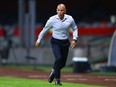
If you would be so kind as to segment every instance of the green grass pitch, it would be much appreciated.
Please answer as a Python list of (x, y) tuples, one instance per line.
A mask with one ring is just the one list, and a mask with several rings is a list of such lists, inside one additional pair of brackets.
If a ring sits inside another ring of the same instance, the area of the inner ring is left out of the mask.
[[(25, 79), (19, 78), (5, 77), (0, 77), (0, 87), (56, 87), (58, 86), (54, 85), (54, 81), (53, 83), (48, 83), (47, 81), (39, 80)], [(104, 86), (99, 86), (89, 85), (74, 83), (70, 83), (62, 82), (63, 85), (60, 87), (106, 87)]]

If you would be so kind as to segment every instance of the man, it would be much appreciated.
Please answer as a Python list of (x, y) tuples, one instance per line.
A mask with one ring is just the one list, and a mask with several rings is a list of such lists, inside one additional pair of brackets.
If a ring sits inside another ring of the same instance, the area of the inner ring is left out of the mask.
[(71, 42), (71, 48), (74, 48), (77, 42), (78, 33), (76, 24), (75, 23), (73, 18), (69, 15), (65, 14), (66, 12), (66, 8), (64, 4), (59, 4), (57, 7), (56, 12), (57, 10), (57, 14), (51, 17), (50, 17), (45, 26), (38, 36), (38, 39), (35, 44), (36, 48), (38, 46), (40, 46), (41, 42), (41, 41), (43, 37), (49, 29), (52, 29), (52, 32), (51, 45), (55, 58), (55, 64), (54, 62), (53, 68), (49, 77), (48, 81), (51, 83), (54, 79), (54, 78), (56, 79), (55, 84), (56, 85), (62, 85), (60, 80), (60, 76), (61, 72), (60, 74), (61, 69), (65, 66), (69, 50), (70, 43), (69, 38), (69, 34), (70, 28), (72, 28), (73, 34), (73, 40)]
[(7, 62), (9, 55), (10, 50), (12, 41), (9, 39), (9, 35), (7, 30), (5, 29), (3, 29), (3, 37), (0, 37), (0, 55), (2, 59), (2, 65), (6, 65), (7, 63)]

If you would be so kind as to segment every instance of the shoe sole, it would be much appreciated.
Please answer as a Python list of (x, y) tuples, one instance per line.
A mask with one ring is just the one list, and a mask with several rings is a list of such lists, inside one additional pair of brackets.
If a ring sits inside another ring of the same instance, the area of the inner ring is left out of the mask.
[(54, 75), (53, 75), (49, 77), (48, 82), (51, 83), (52, 83), (52, 82), (54, 79)]

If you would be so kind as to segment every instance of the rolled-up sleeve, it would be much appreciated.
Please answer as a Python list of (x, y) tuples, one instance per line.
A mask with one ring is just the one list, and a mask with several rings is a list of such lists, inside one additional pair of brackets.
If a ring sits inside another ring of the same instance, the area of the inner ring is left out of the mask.
[(72, 17), (71, 29), (72, 27), (73, 35), (73, 39), (76, 39), (77, 41), (78, 35), (78, 29), (76, 24), (75, 23), (74, 19)]

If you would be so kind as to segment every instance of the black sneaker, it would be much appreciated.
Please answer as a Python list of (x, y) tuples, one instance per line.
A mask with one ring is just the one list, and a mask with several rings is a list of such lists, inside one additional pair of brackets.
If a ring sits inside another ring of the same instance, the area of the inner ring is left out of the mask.
[(54, 81), (55, 74), (54, 76), (54, 71), (53, 68), (48, 79), (48, 82), (51, 83), (52, 83), (53, 79)]
[(55, 85), (62, 85), (60, 80), (56, 80)]

